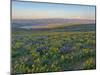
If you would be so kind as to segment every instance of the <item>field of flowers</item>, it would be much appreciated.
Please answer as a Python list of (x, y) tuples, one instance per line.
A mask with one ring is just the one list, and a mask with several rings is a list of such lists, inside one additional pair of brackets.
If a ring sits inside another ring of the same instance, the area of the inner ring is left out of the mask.
[(95, 32), (60, 32), (50, 32), (43, 31), (39, 32), (17, 32), (12, 34), (12, 67), (11, 65), (12, 72), (13, 74), (28, 73), (51, 72), (63, 71), (80, 70), (95, 69), (96, 67), (96, 51), (95, 47), (96, 45), (95, 36)]

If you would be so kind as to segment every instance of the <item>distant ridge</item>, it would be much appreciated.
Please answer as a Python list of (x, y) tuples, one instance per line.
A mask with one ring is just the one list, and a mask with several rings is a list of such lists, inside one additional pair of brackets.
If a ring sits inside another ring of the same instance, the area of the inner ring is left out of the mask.
[(44, 23), (95, 23), (95, 20), (83, 19), (65, 19), (57, 18), (59, 19), (55, 18), (50, 18), (52, 19), (32, 19), (34, 20), (30, 19), (31, 20), (25, 19), (14, 19), (13, 18), (12, 23), (41, 23), (39, 22)]

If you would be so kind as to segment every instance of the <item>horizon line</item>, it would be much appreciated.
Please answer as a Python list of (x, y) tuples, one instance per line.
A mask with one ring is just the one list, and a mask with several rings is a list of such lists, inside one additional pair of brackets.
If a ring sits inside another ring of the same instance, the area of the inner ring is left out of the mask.
[(43, 19), (70, 19), (83, 20), (97, 20), (95, 19), (88, 19), (76, 18), (37, 18), (29, 19), (25, 19), (19, 18), (21, 19), (17, 18), (18, 19), (14, 18), (10, 18), (13, 20), (34, 20), (38, 19), (36, 20)]

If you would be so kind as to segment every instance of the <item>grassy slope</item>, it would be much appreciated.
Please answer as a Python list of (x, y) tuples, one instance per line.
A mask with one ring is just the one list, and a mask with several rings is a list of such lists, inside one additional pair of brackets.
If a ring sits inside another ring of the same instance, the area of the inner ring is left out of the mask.
[[(66, 32), (66, 30), (60, 31), (64, 28), (60, 28), (46, 31), (45, 30), (43, 31), (39, 30), (41, 31), (27, 30), (28, 31), (24, 30), (15, 31), (13, 32), (12, 41), (12, 59), (13, 63), (12, 65), (13, 73), (26, 73), (41, 72), (45, 72), (60, 71), (71, 70), (88, 69), (95, 69), (95, 31), (94, 31), (95, 29), (93, 25), (92, 29), (93, 29), (92, 31), (87, 29), (91, 27), (88, 26), (88, 28), (86, 27), (84, 28), (87, 28), (86, 31), (87, 32), (80, 32), (82, 27), (83, 29), (84, 27), (80, 26), (75, 27), (81, 29), (80, 30), (72, 32), (73, 31)], [(38, 48), (42, 48), (40, 47), (46, 47), (46, 49), (40, 49), (43, 51), (37, 52), (36, 52)], [(76, 28), (70, 25), (70, 29)], [(64, 29), (66, 29), (65, 27)]]

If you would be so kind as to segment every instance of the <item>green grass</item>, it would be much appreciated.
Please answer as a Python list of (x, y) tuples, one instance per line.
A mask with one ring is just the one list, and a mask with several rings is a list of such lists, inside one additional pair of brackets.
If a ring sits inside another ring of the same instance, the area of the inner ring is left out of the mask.
[(96, 44), (95, 27), (94, 23), (93, 25), (88, 24), (86, 25), (75, 25), (62, 28), (59, 28), (47, 30), (33, 30), (17, 29), (13, 29), (12, 36), (12, 67), (11, 65), (12, 74), (30, 73), (48, 72), (68, 71), (76, 70), (80, 70), (95, 69), (96, 67)]
[(46, 72), (63, 71), (76, 70), (93, 69), (97, 68), (96, 67), (96, 63), (95, 61), (96, 55), (95, 51), (96, 53), (95, 47), (96, 43), (95, 38), (95, 33), (94, 31), (82, 32), (55, 32), (41, 31), (37, 32), (31, 31), (17, 31), (12, 33), (12, 73), (16, 74), (25, 73), (29, 73)]

